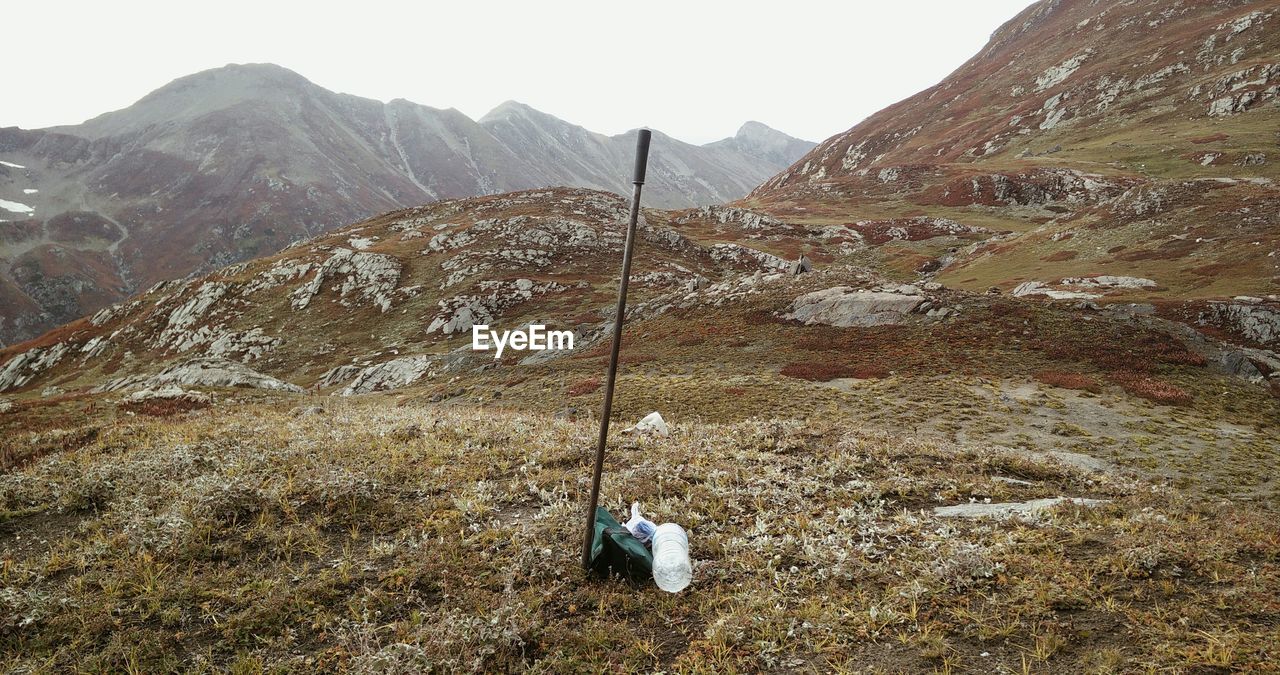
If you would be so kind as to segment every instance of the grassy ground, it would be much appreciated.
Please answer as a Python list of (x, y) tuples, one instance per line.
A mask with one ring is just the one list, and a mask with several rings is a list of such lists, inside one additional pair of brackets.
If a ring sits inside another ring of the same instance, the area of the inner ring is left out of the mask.
[[(638, 499), (656, 521), (676, 520), (691, 530), (695, 583), (680, 595), (583, 580), (577, 567), (579, 518), (593, 425), (468, 406), (388, 406), (386, 400), (333, 401), (311, 410), (295, 401), (255, 403), (115, 423), (78, 449), (47, 457), (0, 478), (4, 555), (0, 617), (6, 670), (350, 670), (365, 671), (477, 670), (730, 672), (743, 670), (1096, 672), (1264, 668), (1276, 659), (1280, 539), (1266, 517), (1234, 504), (1202, 501), (1129, 478), (1091, 474), (1023, 455), (937, 444), (821, 420), (750, 420), (728, 425), (678, 423), (671, 439), (618, 439), (609, 459), (603, 503), (617, 514)], [(954, 521), (933, 516), (932, 505), (1060, 496), (1108, 499), (1099, 508), (1066, 507), (1027, 521)]]

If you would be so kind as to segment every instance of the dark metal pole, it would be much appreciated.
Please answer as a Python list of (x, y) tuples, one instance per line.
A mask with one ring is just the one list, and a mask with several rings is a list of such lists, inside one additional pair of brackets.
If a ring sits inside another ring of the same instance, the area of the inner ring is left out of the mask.
[(595, 513), (598, 503), (620, 347), (631, 263), (640, 205), (641, 191), (645, 178), (651, 134), (649, 129), (640, 129), (638, 133), (629, 224), (626, 237), (612, 340), (612, 344), (601, 415), (598, 440), (595, 457), (593, 479), (585, 519), (585, 532), (582, 555), (582, 567), (589, 570), (595, 525)]

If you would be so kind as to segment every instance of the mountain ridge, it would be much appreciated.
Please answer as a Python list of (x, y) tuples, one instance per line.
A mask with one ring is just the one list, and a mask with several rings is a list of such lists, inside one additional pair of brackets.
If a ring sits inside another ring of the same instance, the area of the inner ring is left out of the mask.
[[(398, 98), (387, 102), (329, 91), (290, 69), (272, 64), (231, 64), (178, 78), (123, 109), (104, 113), (80, 124), (33, 130), (0, 128), (0, 158), (22, 169), (0, 164), (0, 197), (32, 209), (34, 213), (0, 212), (6, 230), (0, 237), (0, 344), (28, 338), (155, 283), (278, 251), (294, 240), (390, 210), (439, 200), (562, 185), (629, 192), (625, 167), (630, 140), (597, 134), (519, 103), (502, 104), (478, 121), (453, 108), (439, 109)], [(655, 206), (680, 207), (724, 202), (739, 197), (787, 164), (783, 157), (752, 152), (749, 144), (731, 148), (685, 144), (660, 134), (645, 200)], [(84, 231), (52, 230), (50, 223), (63, 216), (72, 225), (84, 222)], [(798, 157), (805, 142), (792, 139), (789, 152)], [(564, 142), (524, 137), (526, 133), (570, 140)]]

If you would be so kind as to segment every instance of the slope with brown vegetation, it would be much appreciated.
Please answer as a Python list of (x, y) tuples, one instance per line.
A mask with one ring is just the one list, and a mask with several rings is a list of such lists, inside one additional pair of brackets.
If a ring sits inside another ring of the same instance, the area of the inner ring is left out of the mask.
[(992, 237), (986, 244), (926, 248), (888, 241), (871, 261), (889, 270), (924, 271), (953, 287), (975, 290), (1099, 274), (1155, 279), (1157, 288), (1127, 294), (1128, 299), (1196, 299), (1280, 294), (1278, 167), (1275, 144), (1280, 77), (1276, 2), (1142, 2), (1100, 4), (1081, 0), (1046, 0), (1034, 4), (995, 32), (986, 48), (939, 84), (886, 109), (826, 141), (742, 202), (778, 217), (816, 225), (908, 218), (935, 218), (1012, 235)]
[[(608, 460), (603, 503), (617, 514), (637, 499), (657, 521), (678, 520), (691, 531), (696, 580), (680, 595), (582, 579), (577, 556), (582, 477), (594, 427), (496, 410), (352, 402), (290, 410), (291, 403), (232, 405), (203, 414), (116, 424), (79, 449), (0, 477), (0, 501), (6, 538), (0, 630), (6, 669), (166, 670), (180, 668), (311, 671), (540, 670), (999, 670), (1108, 671), (1264, 668), (1275, 657), (1280, 545), (1266, 519), (1238, 505), (1206, 503), (1132, 479), (1085, 473), (1054, 461), (969, 447), (924, 443), (850, 426), (790, 420), (676, 425), (673, 438), (620, 441)], [(1105, 500), (1095, 507), (1063, 506), (1025, 516), (974, 522), (935, 515), (934, 505), (1020, 501), (1063, 494)]]

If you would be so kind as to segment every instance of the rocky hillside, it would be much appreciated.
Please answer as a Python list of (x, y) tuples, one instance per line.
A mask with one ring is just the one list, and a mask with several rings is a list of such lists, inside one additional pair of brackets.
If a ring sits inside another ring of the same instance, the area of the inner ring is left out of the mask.
[[(128, 107), (75, 126), (40, 130), (0, 129), (0, 277), (0, 343), (11, 343), (86, 314), (157, 282), (276, 252), (292, 241), (375, 214), (440, 199), (563, 185), (629, 192), (625, 171), (628, 140), (595, 134), (518, 104), (505, 104), (478, 123), (455, 110), (440, 110), (399, 100), (386, 103), (330, 92), (283, 68), (269, 65), (233, 65), (178, 79)], [(655, 154), (648, 190), (652, 204), (675, 207), (723, 202), (740, 196), (808, 150), (805, 143), (751, 124), (735, 139), (697, 147), (663, 137)]]
[(747, 203), (783, 218), (814, 223), (883, 222), (904, 227), (913, 217), (936, 217), (1007, 234), (981, 245), (952, 251), (905, 244), (893, 247), (878, 262), (906, 274), (927, 273), (950, 285), (979, 291), (994, 286), (1008, 291), (1029, 282), (1051, 285), (1073, 278), (1103, 275), (1139, 277), (1153, 281), (1140, 296), (1151, 299), (1198, 299), (1273, 295), (1280, 291), (1280, 157), (1275, 130), (1280, 126), (1280, 2), (1097, 2), (1082, 0), (1039, 1), (995, 31), (987, 47), (939, 84), (886, 109), (827, 141), (752, 193)]

